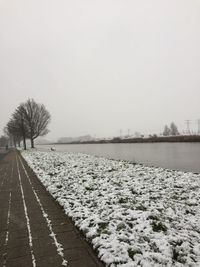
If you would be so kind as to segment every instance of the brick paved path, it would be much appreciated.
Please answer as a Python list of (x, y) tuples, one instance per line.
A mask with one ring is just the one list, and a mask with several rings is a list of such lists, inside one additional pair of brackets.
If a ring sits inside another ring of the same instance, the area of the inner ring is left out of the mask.
[(43, 186), (26, 164), (20, 155), (15, 151), (10, 151), (0, 162), (0, 266), (5, 267), (52, 267), (62, 266), (77, 267), (100, 267), (104, 266), (98, 260), (93, 251), (64, 213), (61, 208), (46, 191)]

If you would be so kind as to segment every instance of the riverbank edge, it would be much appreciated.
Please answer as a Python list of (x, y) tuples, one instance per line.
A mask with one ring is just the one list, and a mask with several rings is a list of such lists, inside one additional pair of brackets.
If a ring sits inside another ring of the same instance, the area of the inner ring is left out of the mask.
[[(130, 160), (122, 159), (116, 159), (111, 157), (107, 157), (99, 155), (92, 154), (80, 152), (72, 152), (76, 154), (77, 153), (81, 154), (90, 155), (99, 158), (105, 158), (109, 160), (120, 161), (126, 162), (126, 163), (134, 165), (138, 165), (146, 167), (155, 168), (162, 168), (163, 170), (172, 171), (179, 171), (185, 173), (191, 173), (199, 176), (200, 172), (185, 170), (169, 168), (161, 166), (151, 165), (152, 164), (147, 164), (140, 162), (135, 162)], [(58, 143), (54, 143), (54, 145), (69, 145), (69, 143), (62, 143), (64, 144)], [(68, 153), (67, 151), (56, 151), (55, 149), (55, 152)], [(87, 144), (92, 144), (90, 143), (84, 143)], [(33, 149), (38, 149), (36, 148), (35, 148)], [(78, 144), (77, 142), (76, 144)], [(81, 142), (80, 144), (82, 144)], [(46, 143), (45, 145), (47, 145)], [(51, 145), (53, 145), (52, 143)]]
[(146, 138), (141, 137), (137, 138), (124, 138), (116, 137), (112, 139), (108, 140), (104, 139), (100, 140), (82, 141), (67, 142), (63, 142), (47, 143), (50, 145), (77, 144), (99, 144), (126, 143), (181, 143), (185, 142), (187, 143), (189, 142), (193, 143), (200, 142), (200, 135), (192, 135), (190, 136), (186, 135), (182, 135), (180, 136), (154, 136)]

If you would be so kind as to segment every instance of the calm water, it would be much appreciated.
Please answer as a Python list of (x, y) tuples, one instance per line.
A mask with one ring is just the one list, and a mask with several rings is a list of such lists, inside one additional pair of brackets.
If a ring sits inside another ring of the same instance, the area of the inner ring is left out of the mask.
[(153, 166), (163, 167), (172, 169), (195, 172), (200, 173), (200, 143), (144, 143), (140, 144), (92, 144), (70, 145), (44, 145), (36, 146), (42, 150), (48, 150), (52, 147), (57, 151), (78, 152), (100, 156), (114, 159), (118, 159), (127, 160), (133, 162), (142, 163), (146, 165)]

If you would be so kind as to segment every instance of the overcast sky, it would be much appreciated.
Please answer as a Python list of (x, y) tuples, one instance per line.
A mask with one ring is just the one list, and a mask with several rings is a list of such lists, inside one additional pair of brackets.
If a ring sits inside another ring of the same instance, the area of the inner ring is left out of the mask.
[(200, 118), (200, 0), (72, 0), (0, 0), (0, 134), (17, 105), (29, 98), (33, 98), (38, 102), (45, 104), (52, 116), (48, 138), (53, 139), (63, 136), (76, 136), (88, 134), (100, 136), (117, 136), (122, 128), (125, 134), (129, 128), (133, 132), (138, 131), (145, 133), (158, 133), (162, 131), (164, 125), (174, 121), (180, 129), (186, 128), (184, 120), (189, 119), (193, 120), (193, 128), (197, 127), (195, 120)]

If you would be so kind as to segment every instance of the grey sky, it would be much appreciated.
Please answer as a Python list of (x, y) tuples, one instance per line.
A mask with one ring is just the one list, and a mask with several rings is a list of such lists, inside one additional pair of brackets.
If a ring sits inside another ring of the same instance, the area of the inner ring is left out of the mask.
[(164, 124), (169, 123), (174, 120), (181, 130), (185, 128), (184, 119), (190, 119), (194, 120), (200, 118), (200, 0), (100, 0), (17, 0), (0, 0), (0, 132), (6, 124), (10, 115), (19, 103), (31, 98), (46, 105), (52, 116), (52, 121), (50, 127), (51, 132), (46, 138), (56, 138), (62, 136), (76, 136), (90, 133), (100, 136), (118, 135), (120, 129), (126, 130), (130, 128), (132, 132), (139, 131), (143, 133), (158, 133), (162, 131)]

